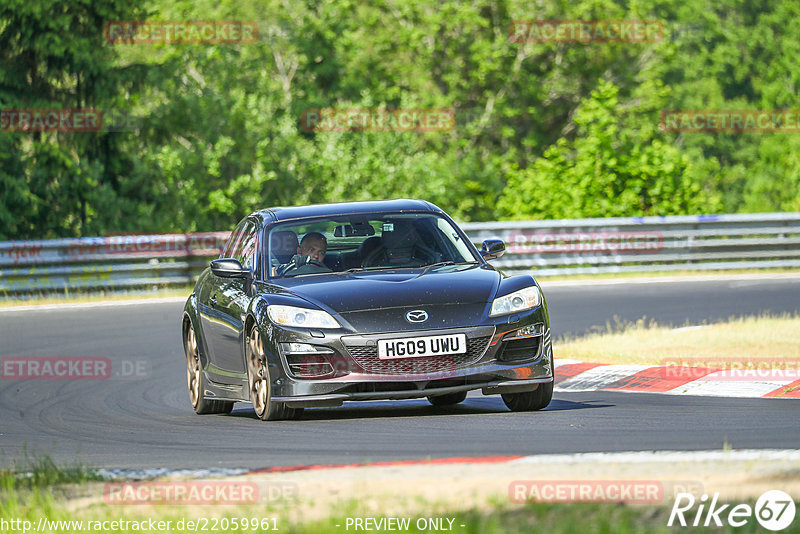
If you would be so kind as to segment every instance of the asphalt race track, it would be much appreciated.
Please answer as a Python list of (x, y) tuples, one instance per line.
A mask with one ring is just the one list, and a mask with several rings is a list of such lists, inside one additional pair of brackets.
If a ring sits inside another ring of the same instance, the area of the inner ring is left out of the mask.
[[(441, 457), (642, 450), (698, 450), (732, 448), (797, 448), (800, 438), (797, 417), (800, 401), (780, 399), (737, 399), (612, 392), (558, 393), (548, 410), (536, 413), (509, 413), (499, 398), (473, 394), (460, 406), (444, 409), (431, 407), (426, 400), (350, 403), (340, 408), (307, 410), (300, 421), (264, 423), (255, 418), (249, 405), (237, 404), (231, 416), (196, 416), (191, 409), (186, 391), (184, 358), (179, 335), (180, 302), (144, 302), (139, 304), (0, 312), (0, 359), (17, 356), (86, 356), (111, 358), (113, 373), (108, 380), (0, 380), (0, 466), (29, 455), (47, 454), (59, 462), (79, 462), (96, 467), (256, 468), (274, 465), (327, 464)], [(601, 327), (615, 319), (634, 320), (644, 316), (677, 326), (763, 312), (800, 312), (800, 277), (779, 277), (754, 280), (585, 285), (577, 287), (545, 286), (555, 338)]]

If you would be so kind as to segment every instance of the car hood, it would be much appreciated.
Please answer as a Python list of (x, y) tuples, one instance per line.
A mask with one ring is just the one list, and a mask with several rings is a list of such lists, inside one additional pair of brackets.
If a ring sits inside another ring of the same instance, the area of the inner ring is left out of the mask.
[(300, 276), (280, 280), (280, 285), (299, 297), (339, 313), (428, 305), (485, 304), (494, 298), (502, 276), (490, 266), (469, 264), (438, 267), (431, 269), (400, 269)]

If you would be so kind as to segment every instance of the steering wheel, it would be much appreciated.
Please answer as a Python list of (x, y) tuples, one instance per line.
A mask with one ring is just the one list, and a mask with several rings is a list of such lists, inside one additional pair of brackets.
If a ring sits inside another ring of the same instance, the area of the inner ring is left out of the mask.
[[(331, 269), (323, 263), (312, 259), (308, 256), (300, 255), (295, 255), (292, 260), (280, 273), (282, 275), (287, 275), (292, 276), (296, 274), (310, 274), (326, 272), (331, 272)], [(303, 271), (301, 272), (294, 272), (296, 271)]]

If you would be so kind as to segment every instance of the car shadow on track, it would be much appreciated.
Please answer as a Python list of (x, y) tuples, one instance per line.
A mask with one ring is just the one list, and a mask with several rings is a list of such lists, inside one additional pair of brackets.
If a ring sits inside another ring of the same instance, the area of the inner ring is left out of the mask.
[[(515, 415), (534, 414), (538, 412), (510, 412), (500, 398), (474, 397), (454, 406), (432, 406), (425, 400), (403, 401), (373, 401), (351, 402), (340, 407), (326, 408), (311, 408), (304, 410), (298, 421), (313, 421), (336, 420), (405, 417), (427, 417), (438, 416), (498, 414)], [(606, 402), (597, 401), (579, 402), (565, 400), (553, 399), (548, 407), (538, 413), (544, 414), (548, 412), (609, 407), (614, 406)], [(256, 417), (249, 405), (242, 405), (229, 416), (255, 419)]]
[(559, 411), (570, 410), (613, 407), (615, 405), (604, 401), (586, 401), (582, 402), (554, 399), (553, 399), (549, 405), (544, 411)]

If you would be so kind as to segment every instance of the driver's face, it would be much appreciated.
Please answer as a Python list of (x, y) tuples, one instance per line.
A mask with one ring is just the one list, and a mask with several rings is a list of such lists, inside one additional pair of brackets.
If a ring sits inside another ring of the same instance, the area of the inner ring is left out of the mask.
[(309, 256), (309, 258), (321, 263), (325, 255), (327, 246), (324, 240), (312, 237), (304, 240), (298, 248), (298, 254)]

